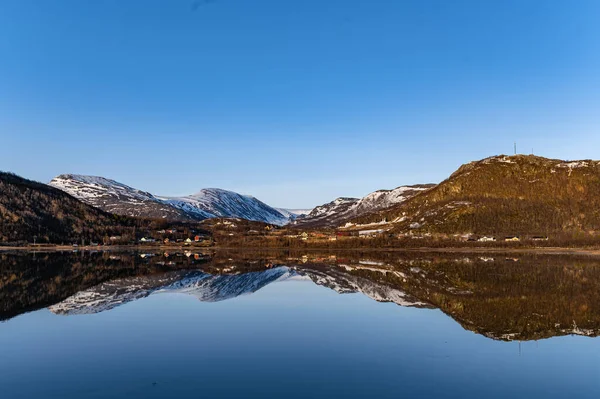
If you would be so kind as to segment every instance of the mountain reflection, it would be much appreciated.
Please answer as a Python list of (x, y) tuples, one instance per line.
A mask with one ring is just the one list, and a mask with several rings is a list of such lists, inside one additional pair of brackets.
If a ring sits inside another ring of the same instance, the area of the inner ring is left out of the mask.
[(7, 319), (25, 312), (47, 307), (55, 314), (68, 315), (99, 313), (156, 293), (166, 292), (185, 293), (207, 302), (221, 301), (252, 293), (272, 283), (292, 279), (308, 280), (342, 294), (360, 293), (380, 302), (390, 302), (403, 306), (440, 309), (467, 329), (494, 339), (507, 340), (530, 340), (570, 334), (596, 336), (600, 334), (600, 261), (593, 258), (555, 255), (537, 256), (464, 255), (388, 252), (357, 253), (219, 252), (208, 255), (197, 253), (96, 253), (0, 254), (0, 319)]

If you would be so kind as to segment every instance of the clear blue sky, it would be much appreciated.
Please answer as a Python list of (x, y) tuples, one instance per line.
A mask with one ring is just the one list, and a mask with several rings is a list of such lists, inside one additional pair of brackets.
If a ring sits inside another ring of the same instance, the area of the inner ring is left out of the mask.
[(362, 196), (375, 189), (442, 180), (464, 162), (511, 151), (515, 140), (522, 152), (567, 159), (600, 158), (600, 1), (465, 0), (344, 0), (216, 0), (194, 4), (193, 0), (0, 0), (0, 168), (44, 182), (61, 173), (99, 174), (160, 195), (187, 195), (205, 187), (220, 187), (253, 195), (272, 205), (286, 207), (310, 207), (340, 196)]

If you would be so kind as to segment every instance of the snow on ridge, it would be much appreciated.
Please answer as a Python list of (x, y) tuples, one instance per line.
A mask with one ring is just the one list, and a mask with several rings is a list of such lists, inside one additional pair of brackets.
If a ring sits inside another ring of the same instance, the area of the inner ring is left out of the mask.
[(97, 176), (90, 176), (71, 174), (60, 175), (50, 181), (49, 185), (59, 189), (81, 200), (91, 199), (95, 199), (100, 197), (113, 196), (123, 197), (135, 201), (156, 201), (156, 199), (152, 194), (136, 189), (124, 184), (111, 179)]
[(315, 207), (308, 215), (309, 218), (316, 218), (333, 215), (340, 212), (340, 207), (345, 207), (350, 205), (354, 205), (360, 199), (354, 198), (344, 197), (340, 197), (329, 203), (319, 206)]
[(429, 189), (428, 187), (414, 186), (401, 186), (391, 190), (379, 190), (371, 193), (361, 199), (356, 203), (355, 208), (358, 212), (369, 212), (384, 209), (403, 202), (412, 196), (416, 192), (425, 191)]

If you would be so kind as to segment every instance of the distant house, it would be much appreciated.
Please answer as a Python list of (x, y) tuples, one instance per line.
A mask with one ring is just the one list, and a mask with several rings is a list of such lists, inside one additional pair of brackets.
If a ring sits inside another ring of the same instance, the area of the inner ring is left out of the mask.
[(516, 236), (508, 236), (507, 238), (506, 236), (504, 241), (509, 242), (518, 242), (520, 241), (520, 237)]
[(273, 230), (273, 226), (269, 225), (268, 224), (265, 228), (265, 230), (269, 231)]
[(120, 236), (113, 236), (109, 237), (109, 240), (112, 241), (117, 241), (122, 239), (122, 237)]
[(157, 233), (160, 234), (165, 234), (166, 232), (166, 230), (162, 229), (164, 230), (158, 230)]
[(169, 238), (165, 238), (164, 241), (165, 244), (168, 244), (170, 242)]
[(192, 243), (192, 239), (191, 238), (187, 238), (185, 241), (185, 243), (189, 243), (188, 244)]
[(201, 237), (197, 235), (194, 237), (194, 241), (197, 242), (199, 242), (201, 239)]
[(141, 240), (140, 238), (140, 242), (145, 243), (152, 243), (156, 241), (154, 238), (144, 237)]
[(374, 237), (378, 235), (383, 233), (385, 231), (382, 229), (378, 229), (374, 230), (367, 230), (359, 231), (359, 236), (362, 237)]
[(533, 236), (532, 239), (534, 241), (548, 241), (548, 237), (546, 236)]
[(478, 239), (479, 242), (492, 242), (496, 241), (496, 238), (494, 237), (483, 236)]
[(309, 236), (309, 234), (305, 232), (302, 233), (298, 236), (303, 240), (307, 240)]

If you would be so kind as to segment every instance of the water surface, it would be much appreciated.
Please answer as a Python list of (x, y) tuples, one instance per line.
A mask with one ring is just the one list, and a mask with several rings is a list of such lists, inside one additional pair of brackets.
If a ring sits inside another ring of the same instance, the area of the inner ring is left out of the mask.
[(589, 258), (548, 257), (444, 256), (437, 254), (385, 254), (218, 253), (212, 254), (69, 253), (0, 255), (0, 318), (0, 384), (4, 398), (162, 398), (166, 397), (247, 398), (255, 397), (320, 398), (344, 397), (361, 398), (434, 397), (451, 398), (591, 398), (600, 396), (600, 309), (600, 263)]

